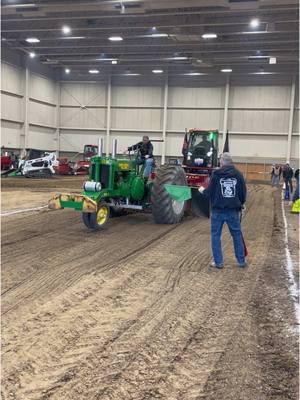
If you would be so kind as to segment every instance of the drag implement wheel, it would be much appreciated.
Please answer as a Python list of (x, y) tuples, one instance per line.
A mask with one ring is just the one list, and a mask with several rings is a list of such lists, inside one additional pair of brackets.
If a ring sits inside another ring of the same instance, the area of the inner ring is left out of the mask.
[(103, 228), (108, 221), (110, 216), (110, 210), (108, 206), (104, 204), (99, 204), (97, 213), (82, 213), (82, 218), (84, 223), (87, 228), (94, 230), (99, 230)]
[(165, 165), (156, 170), (156, 177), (153, 184), (151, 195), (151, 204), (154, 221), (159, 224), (174, 224), (180, 222), (184, 214), (185, 208), (185, 201), (181, 202), (172, 199), (163, 186), (166, 184), (186, 186), (187, 184), (185, 173), (183, 169), (179, 166), (169, 165)]

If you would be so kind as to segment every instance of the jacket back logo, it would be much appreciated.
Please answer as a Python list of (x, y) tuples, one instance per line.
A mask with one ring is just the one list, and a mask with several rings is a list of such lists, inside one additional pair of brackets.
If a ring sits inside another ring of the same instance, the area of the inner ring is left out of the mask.
[(222, 178), (221, 180), (220, 178), (220, 183), (221, 187), (222, 195), (224, 198), (231, 198), (235, 197), (236, 193), (236, 189), (237, 179), (235, 178)]

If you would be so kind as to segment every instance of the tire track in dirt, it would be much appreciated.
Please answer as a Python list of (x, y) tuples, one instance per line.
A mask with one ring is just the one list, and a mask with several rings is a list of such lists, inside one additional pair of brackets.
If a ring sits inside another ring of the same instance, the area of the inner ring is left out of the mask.
[[(273, 207), (269, 205), (270, 190), (253, 188), (250, 193), (249, 205), (243, 222), (245, 237), (249, 238), (250, 266), (248, 270), (236, 270), (233, 259), (228, 250), (232, 246), (227, 232), (224, 239), (227, 268), (220, 272), (208, 267), (210, 257), (208, 220), (189, 220), (144, 248), (112, 263), (106, 268), (93, 271), (54, 296), (48, 286), (43, 287), (46, 298), (42, 303), (37, 299), (23, 308), (18, 308), (4, 318), (3, 346), (4, 354), (3, 396), (20, 400), (45, 399), (66, 399), (136, 400), (156, 398), (186, 400), (205, 398), (215, 400), (211, 383), (217, 375), (225, 385), (227, 375), (222, 375), (220, 364), (236, 375), (237, 385), (241, 385), (240, 377), (223, 360), (230, 359), (230, 352), (235, 349), (249, 367), (249, 362), (244, 354), (252, 348), (251, 340), (246, 340), (240, 348), (234, 341), (240, 328), (248, 326), (248, 305), (264, 266), (263, 260), (267, 257), (271, 235)], [(263, 398), (258, 388), (249, 388), (246, 399)], [(223, 399), (236, 400), (223, 386)], [(149, 225), (143, 224), (144, 235), (149, 229)], [(54, 281), (54, 287), (60, 284)]]

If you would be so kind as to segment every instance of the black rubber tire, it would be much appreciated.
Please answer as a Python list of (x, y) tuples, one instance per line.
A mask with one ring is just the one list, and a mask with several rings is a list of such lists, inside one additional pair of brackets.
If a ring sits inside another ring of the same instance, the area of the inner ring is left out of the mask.
[(106, 222), (100, 226), (98, 225), (97, 220), (97, 213), (87, 213), (83, 212), (82, 215), (82, 220), (86, 227), (92, 230), (101, 230), (107, 223), (109, 219), (110, 215), (110, 209), (111, 208), (107, 207), (108, 211), (108, 214)]
[(166, 191), (164, 187), (165, 184), (169, 184), (187, 186), (186, 176), (184, 170), (180, 166), (170, 165), (164, 165), (156, 170), (156, 176), (153, 185), (151, 195), (151, 204), (154, 221), (159, 224), (175, 224), (180, 222), (183, 217), (185, 210), (185, 201), (182, 209), (176, 211), (173, 206), (174, 204), (170, 196)]

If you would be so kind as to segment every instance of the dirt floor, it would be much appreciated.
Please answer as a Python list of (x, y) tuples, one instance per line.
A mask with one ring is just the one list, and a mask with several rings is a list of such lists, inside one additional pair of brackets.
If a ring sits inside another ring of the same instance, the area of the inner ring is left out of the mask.
[[(249, 197), (243, 223), (243, 228), (249, 251), (248, 266), (245, 270), (237, 269), (233, 258), (231, 242), (227, 230), (224, 236), (225, 269), (217, 270), (210, 267), (209, 220), (188, 217), (179, 225), (155, 225), (148, 214), (134, 214), (111, 220), (103, 232), (90, 232), (84, 227), (79, 213), (71, 210), (48, 211), (46, 207), (40, 210), (8, 215), (10, 211), (46, 205), (50, 192), (80, 189), (82, 178), (66, 178), (53, 180), (3, 179), (2, 184), (2, 250), (2, 399), (77, 400), (148, 400), (152, 399), (183, 400), (298, 400), (298, 370), (297, 323), (295, 317), (295, 303), (290, 290), (292, 281), (287, 276), (284, 231), (280, 192), (263, 185), (249, 185)], [(296, 270), (298, 261), (298, 216), (289, 214), (286, 206), (289, 230), (289, 248)]]

